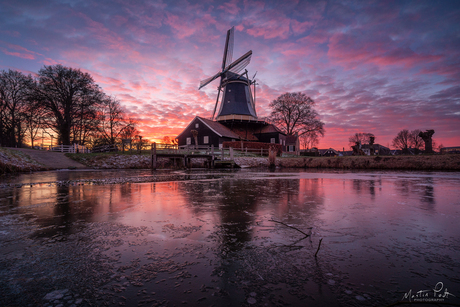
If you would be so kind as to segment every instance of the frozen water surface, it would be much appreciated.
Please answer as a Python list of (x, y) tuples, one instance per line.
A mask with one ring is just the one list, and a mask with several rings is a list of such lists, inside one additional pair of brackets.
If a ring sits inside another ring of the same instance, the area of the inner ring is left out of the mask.
[[(460, 174), (435, 172), (391, 172), (293, 171), (259, 172), (249, 170), (214, 172), (153, 172), (151, 171), (67, 171), (26, 174), (2, 179), (0, 197), (0, 305), (12, 305), (87, 306), (91, 305), (168, 306), (187, 304), (194, 306), (381, 306), (403, 301), (423, 301), (427, 307), (433, 301), (458, 305), (460, 294)], [(184, 181), (144, 182), (160, 176)]]

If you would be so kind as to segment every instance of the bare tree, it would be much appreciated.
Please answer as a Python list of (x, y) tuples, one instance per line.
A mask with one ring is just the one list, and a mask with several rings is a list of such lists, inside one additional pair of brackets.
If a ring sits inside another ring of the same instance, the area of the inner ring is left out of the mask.
[(47, 124), (58, 133), (60, 142), (66, 145), (70, 145), (72, 141), (76, 141), (74, 127), (78, 121), (89, 116), (94, 116), (96, 107), (101, 104), (104, 96), (99, 87), (88, 73), (84, 73), (79, 70), (59, 65), (46, 66), (38, 71), (38, 84), (36, 88), (34, 98), (43, 106), (44, 110), (48, 113), (48, 117), (53, 119)]
[(409, 146), (410, 148), (414, 148), (417, 152), (423, 149), (424, 147), (424, 142), (422, 138), (421, 138), (419, 134), (420, 134), (421, 130), (417, 129), (411, 131), (409, 137)]
[(30, 93), (34, 86), (33, 78), (29, 75), (27, 76), (20, 72), (11, 70), (0, 72), (0, 141), (2, 146), (9, 146), (13, 147), (22, 145), (22, 140), (25, 133), (23, 126), (23, 119), (25, 110), (30, 102)]
[(30, 140), (31, 147), (34, 148), (34, 142), (37, 137), (39, 132), (43, 127), (44, 120), (43, 119), (44, 115), (43, 108), (38, 104), (33, 102), (29, 102), (23, 113), (23, 119), (25, 127), (26, 134)]
[(437, 151), (440, 153), (442, 153), (442, 149), (445, 147), (442, 143), (437, 146)]
[(297, 132), (299, 136), (307, 134), (319, 136), (324, 136), (325, 131), (324, 128), (324, 123), (318, 119), (319, 115), (314, 109), (315, 102), (311, 98), (300, 92), (293, 93), (286, 93), (273, 100), (270, 104), (272, 111), (269, 117), (270, 121), (281, 128), (287, 135), (293, 135)]
[(171, 144), (171, 138), (168, 136), (164, 136), (162, 139), (163, 144)]
[(355, 145), (355, 144), (359, 142), (361, 144), (369, 144), (370, 142), (371, 137), (375, 137), (374, 134), (370, 133), (366, 133), (360, 132), (358, 133), (356, 133), (350, 137), (349, 138), (349, 143), (350, 147)]
[(301, 136), (300, 137), (301, 144), (304, 149), (310, 149), (316, 146), (319, 142), (319, 138), (317, 134), (313, 132), (311, 133), (307, 133)]
[(409, 148), (410, 144), (411, 133), (406, 129), (402, 129), (393, 140), (392, 146), (398, 149), (402, 150), (403, 153), (407, 153)]
[(133, 119), (128, 119), (127, 122), (127, 126), (121, 131), (120, 136), (122, 138), (127, 139), (131, 139), (133, 138), (140, 133), (137, 129), (136, 127), (137, 125), (136, 121)]
[(131, 121), (125, 119), (126, 115), (121, 106), (120, 102), (115, 98), (111, 97), (107, 97), (104, 102), (101, 106), (101, 117), (100, 134), (102, 138), (106, 144), (115, 144), (121, 136), (125, 129), (129, 129), (129, 127), (133, 125), (134, 122), (129, 122)]
[(77, 144), (84, 145), (90, 142), (90, 140), (96, 138), (99, 128), (101, 121), (101, 115), (98, 111), (97, 106), (93, 106), (89, 108), (85, 108), (85, 104), (80, 105), (80, 111), (76, 115), (74, 123), (72, 127), (72, 133), (71, 133), (73, 140), (72, 142)]

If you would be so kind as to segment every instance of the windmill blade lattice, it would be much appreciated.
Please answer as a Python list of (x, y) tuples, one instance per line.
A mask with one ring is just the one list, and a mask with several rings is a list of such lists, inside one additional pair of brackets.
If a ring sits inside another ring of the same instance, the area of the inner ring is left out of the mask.
[(233, 51), (234, 43), (234, 27), (232, 27), (227, 33), (226, 42), (224, 50), (224, 56), (222, 66), (222, 70), (224, 70), (227, 65), (232, 62)]
[(252, 52), (251, 50), (249, 51), (234, 62), (225, 68), (224, 73), (228, 71), (235, 73), (238, 73), (247, 66), (250, 62), (252, 54)]
[(201, 81), (200, 80), (200, 84), (199, 89), (200, 89), (210, 83), (216, 79), (221, 76), (221, 72), (216, 73), (214, 76), (208, 78)]

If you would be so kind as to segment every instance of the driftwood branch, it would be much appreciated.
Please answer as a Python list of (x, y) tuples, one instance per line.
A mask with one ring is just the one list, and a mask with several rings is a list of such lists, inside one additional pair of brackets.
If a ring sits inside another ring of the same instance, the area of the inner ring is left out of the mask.
[(318, 247), (316, 253), (315, 254), (315, 258), (316, 258), (318, 253), (320, 249), (321, 243), (323, 238), (322, 237), (319, 241)]
[[(272, 219), (268, 221), (279, 223), (287, 227), (294, 229), (298, 231), (304, 235), (306, 237), (310, 236), (310, 234), (308, 234), (297, 228), (286, 224), (282, 222), (274, 220), (273, 221)], [(311, 227), (307, 229), (312, 229), (312, 227)]]

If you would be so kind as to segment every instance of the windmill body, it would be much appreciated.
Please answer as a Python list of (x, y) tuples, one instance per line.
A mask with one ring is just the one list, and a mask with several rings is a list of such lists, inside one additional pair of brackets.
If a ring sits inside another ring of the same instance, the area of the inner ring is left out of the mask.
[[(256, 83), (248, 78), (246, 69), (241, 75), (240, 73), (250, 62), (252, 51), (249, 51), (239, 58), (232, 62), (233, 46), (234, 28), (232, 27), (227, 33), (222, 65), (222, 69), (214, 75), (200, 82), (200, 89), (213, 81), (219, 79), (218, 93), (212, 119), (219, 121), (228, 121), (232, 120), (245, 121), (257, 121), (254, 97), (251, 90), (251, 84)], [(219, 98), (221, 98), (219, 111), (216, 117), (216, 112), (219, 102)]]
[(217, 117), (216, 118), (217, 121), (240, 120), (246, 121), (247, 120), (257, 120), (257, 117), (255, 109), (254, 101), (250, 85), (250, 81), (246, 78), (230, 72), (227, 72), (223, 82), (224, 84), (222, 88), (222, 99)]

